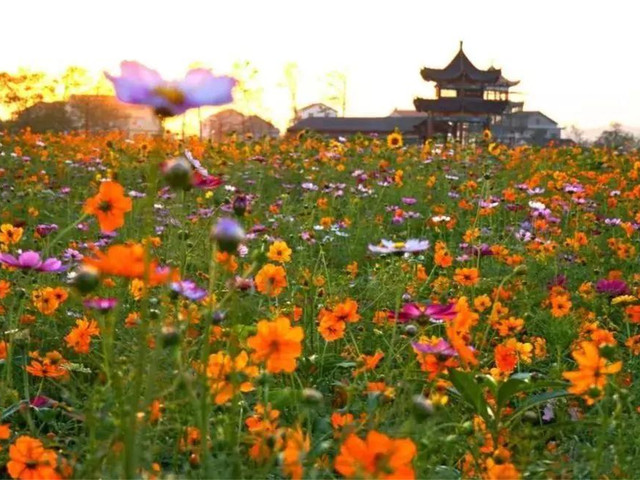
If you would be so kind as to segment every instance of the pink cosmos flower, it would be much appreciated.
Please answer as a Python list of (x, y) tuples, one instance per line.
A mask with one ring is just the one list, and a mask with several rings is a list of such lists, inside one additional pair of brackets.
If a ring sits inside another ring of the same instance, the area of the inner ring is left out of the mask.
[(121, 65), (121, 76), (118, 77), (105, 73), (106, 76), (114, 85), (118, 99), (125, 103), (140, 104), (152, 106), (157, 114), (164, 117), (182, 114), (188, 109), (207, 105), (216, 106), (222, 105), (232, 102), (232, 90), (237, 82), (234, 78), (227, 76), (215, 76), (211, 71), (201, 68), (190, 70), (181, 81), (168, 81), (163, 79), (158, 72), (133, 61), (123, 61)]
[(65, 269), (64, 268), (61, 261), (53, 257), (43, 260), (38, 252), (29, 250), (21, 253), (16, 257), (12, 255), (5, 253), (0, 254), (0, 263), (16, 268), (36, 270), (42, 272), (58, 272)]
[(435, 344), (422, 343), (416, 342), (412, 342), (412, 346), (415, 351), (422, 353), (429, 354), (433, 354), (444, 357), (448, 357), (457, 356), (456, 350), (452, 347), (450, 343), (443, 339), (439, 339)]
[(403, 305), (400, 311), (396, 312), (389, 312), (389, 319), (397, 319), (401, 323), (416, 321), (427, 320), (433, 323), (441, 323), (446, 319), (453, 319), (456, 315), (455, 304), (451, 303), (445, 304), (432, 304), (408, 303)]

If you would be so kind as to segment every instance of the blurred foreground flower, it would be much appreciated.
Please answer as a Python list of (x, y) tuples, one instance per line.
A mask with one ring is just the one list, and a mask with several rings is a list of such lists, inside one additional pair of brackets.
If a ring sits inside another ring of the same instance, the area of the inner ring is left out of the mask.
[(371, 253), (380, 254), (390, 254), (395, 253), (399, 254), (406, 253), (418, 253), (427, 250), (431, 243), (427, 240), (410, 239), (405, 242), (394, 242), (382, 239), (379, 245), (369, 245), (368, 248)]
[(237, 84), (236, 80), (228, 76), (216, 76), (207, 69), (194, 69), (187, 72), (185, 78), (179, 81), (168, 81), (163, 79), (158, 72), (133, 61), (123, 61), (121, 65), (121, 76), (117, 77), (106, 73), (105, 75), (114, 85), (118, 99), (126, 103), (150, 105), (154, 107), (156, 114), (163, 117), (167, 117), (181, 114), (189, 109), (206, 105), (217, 106), (232, 102), (232, 89)]

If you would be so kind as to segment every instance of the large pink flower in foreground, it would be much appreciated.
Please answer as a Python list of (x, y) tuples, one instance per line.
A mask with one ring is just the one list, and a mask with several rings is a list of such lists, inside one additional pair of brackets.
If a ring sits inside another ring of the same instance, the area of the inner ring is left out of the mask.
[(121, 65), (121, 76), (117, 77), (104, 73), (114, 85), (118, 99), (126, 103), (149, 105), (153, 107), (159, 116), (172, 116), (181, 114), (191, 108), (208, 105), (215, 106), (222, 105), (232, 102), (232, 89), (237, 83), (234, 78), (227, 76), (216, 76), (210, 71), (202, 68), (190, 70), (182, 81), (168, 81), (163, 79), (159, 73), (136, 62), (124, 61)]

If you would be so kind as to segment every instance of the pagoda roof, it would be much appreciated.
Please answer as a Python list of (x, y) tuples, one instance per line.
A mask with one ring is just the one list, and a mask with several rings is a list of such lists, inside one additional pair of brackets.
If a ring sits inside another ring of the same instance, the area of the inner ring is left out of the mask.
[(476, 114), (499, 115), (504, 113), (513, 102), (503, 101), (485, 100), (480, 98), (458, 97), (447, 97), (438, 99), (426, 99), (418, 98), (414, 99), (414, 105), (417, 111), (443, 113), (459, 113)]
[(491, 68), (487, 70), (481, 70), (474, 66), (464, 52), (462, 46), (462, 42), (460, 42), (460, 48), (458, 52), (455, 56), (445, 68), (441, 69), (428, 68), (426, 67), (421, 70), (421, 76), (426, 81), (433, 81), (437, 83), (448, 82), (462, 78), (466, 78), (472, 81), (482, 83), (495, 84), (502, 78), (501, 69)]
[[(513, 81), (509, 80), (503, 76), (501, 74), (498, 80), (494, 85), (500, 87), (510, 87), (518, 85), (520, 82), (519, 80)], [(496, 67), (491, 67), (487, 70), (489, 71), (493, 71), (498, 70), (494, 68)]]

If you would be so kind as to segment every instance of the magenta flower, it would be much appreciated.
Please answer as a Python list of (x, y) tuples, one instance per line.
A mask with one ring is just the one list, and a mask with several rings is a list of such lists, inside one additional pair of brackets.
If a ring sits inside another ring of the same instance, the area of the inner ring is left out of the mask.
[(16, 268), (36, 270), (42, 272), (58, 272), (64, 270), (64, 268), (61, 261), (53, 257), (43, 260), (38, 252), (30, 251), (21, 252), (17, 258), (12, 255), (5, 253), (0, 254), (0, 263)]
[(451, 319), (456, 316), (455, 303), (441, 304), (430, 304), (408, 303), (403, 305), (400, 311), (396, 312), (389, 312), (389, 319), (397, 319), (401, 323), (406, 323), (412, 321), (430, 321), (433, 323), (441, 323), (446, 319)]
[(158, 115), (166, 117), (182, 114), (189, 109), (207, 105), (215, 106), (222, 105), (232, 102), (232, 89), (237, 83), (234, 78), (227, 76), (216, 76), (210, 71), (202, 68), (190, 70), (181, 81), (168, 81), (163, 79), (159, 73), (136, 62), (124, 61), (121, 65), (121, 76), (117, 77), (104, 73), (114, 85), (118, 99), (126, 103), (149, 105), (153, 107)]
[(440, 339), (437, 343), (433, 344), (421, 343), (416, 342), (412, 342), (412, 347), (418, 352), (428, 354), (432, 354), (444, 357), (448, 357), (457, 356), (456, 350), (444, 339)]
[(629, 289), (627, 284), (624, 280), (618, 279), (609, 280), (605, 279), (600, 279), (596, 284), (596, 291), (599, 293), (603, 293), (609, 295), (610, 297), (614, 297), (627, 294), (629, 293)]
[(86, 308), (97, 310), (104, 313), (114, 309), (118, 302), (116, 298), (92, 298), (84, 301), (83, 304)]

